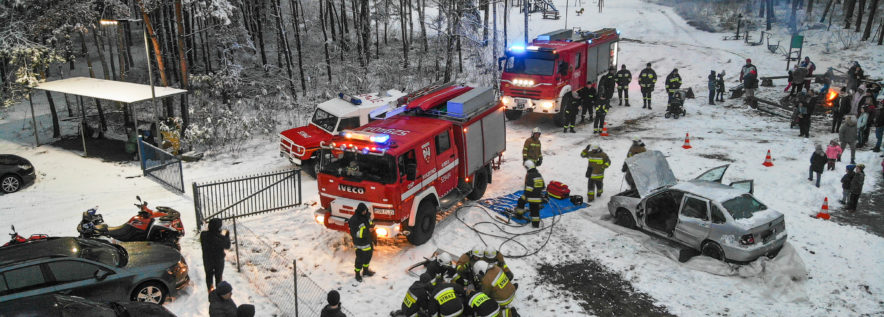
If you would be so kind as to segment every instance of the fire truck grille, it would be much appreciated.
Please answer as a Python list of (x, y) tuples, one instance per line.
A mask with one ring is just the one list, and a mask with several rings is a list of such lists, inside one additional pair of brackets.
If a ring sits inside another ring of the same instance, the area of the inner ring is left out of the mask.
[(515, 88), (513, 88), (510, 90), (513, 97), (518, 97), (535, 99), (539, 99), (541, 94), (541, 92), (537, 90), (525, 89)]

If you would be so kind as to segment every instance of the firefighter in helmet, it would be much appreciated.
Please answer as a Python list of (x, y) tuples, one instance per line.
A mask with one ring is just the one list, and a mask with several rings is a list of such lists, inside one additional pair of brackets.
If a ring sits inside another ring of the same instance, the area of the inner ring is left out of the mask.
[(445, 282), (443, 283), (439, 283), (434, 286), (429, 294), (428, 314), (431, 316), (460, 316), (463, 314), (464, 308), (463, 300), (465, 296), (463, 287), (452, 283)]
[[(628, 158), (640, 153), (646, 152), (646, 147), (639, 136), (634, 136), (632, 140), (632, 144), (629, 149), (626, 157)], [(626, 181), (630, 188), (634, 190), (635, 188), (635, 184), (630, 172), (627, 167), (626, 162), (624, 162), (621, 171), (626, 173), (625, 176)]]
[(436, 256), (436, 258), (428, 260), (424, 263), (426, 269), (425, 273), (430, 274), (432, 278), (432, 283), (434, 284), (443, 280), (450, 278), (455, 275), (456, 271), (455, 267), (452, 264), (453, 262), (450, 254), (443, 252)]
[(504, 256), (494, 248), (490, 246), (486, 246), (482, 259), (490, 264), (496, 265), (502, 268), (510, 279), (513, 279), (513, 274), (507, 265)]
[(429, 304), (429, 293), (433, 288), (431, 275), (427, 273), (420, 274), (419, 280), (414, 282), (408, 289), (402, 303), (400, 310), (392, 312), (390, 316), (397, 317), (409, 317), (426, 316)]
[(516, 209), (514, 211), (517, 217), (524, 218), (525, 209), (524, 209), (526, 202), (529, 206), (530, 212), (530, 220), (533, 228), (539, 228), (540, 224), (540, 211), (542, 203), (546, 200), (545, 183), (541, 175), (531, 160), (523, 162), (527, 172), (525, 179), (525, 191), (518, 201)]
[(535, 127), (532, 131), (532, 135), (525, 142), (523, 148), (523, 161), (529, 160), (533, 162), (535, 166), (540, 166), (542, 163), (542, 158), (541, 145), (540, 138), (541, 132), (539, 127)]
[(625, 100), (625, 106), (629, 107), (629, 84), (632, 79), (632, 75), (630, 71), (626, 69), (626, 65), (624, 63), (616, 74), (616, 79), (618, 95), (618, 104), (622, 106)]
[(576, 133), (574, 129), (576, 125), (576, 119), (577, 115), (580, 110), (580, 106), (582, 102), (581, 97), (577, 91), (571, 91), (572, 96), (568, 104), (565, 109), (565, 120), (563, 133)]
[(645, 68), (640, 72), (639, 77), (639, 86), (641, 87), (641, 91), (643, 100), (643, 108), (651, 109), (651, 98), (657, 79), (657, 75), (655, 71), (651, 68), (651, 63), (647, 63)]
[(353, 216), (348, 220), (350, 232), (355, 248), (356, 257), (355, 262), (355, 279), (361, 283), (363, 275), (369, 277), (374, 275), (375, 273), (369, 269), (369, 264), (371, 260), (373, 252), (373, 242), (376, 238), (375, 237), (374, 225), (367, 207), (364, 203), (359, 203)]
[(610, 108), (609, 99), (599, 99), (595, 107), (595, 116), (593, 126), (593, 134), (599, 134), (603, 132), (605, 120), (606, 115)]
[(460, 256), (456, 263), (456, 274), (451, 278), (452, 282), (465, 286), (473, 280), (471, 269), (476, 262), (481, 260), (484, 255), (484, 249), (482, 245), (477, 245)]
[(588, 159), (588, 167), (585, 175), (588, 179), (587, 201), (590, 202), (594, 200), (597, 195), (600, 196), (603, 192), (603, 182), (605, 169), (610, 166), (611, 162), (607, 154), (603, 152), (599, 145), (592, 145), (590, 148), (589, 144), (582, 152), (580, 156)]
[(667, 76), (666, 80), (665, 85), (666, 90), (669, 97), (667, 103), (671, 103), (672, 95), (682, 86), (682, 79), (678, 72), (678, 68), (674, 68), (671, 73)]
[(465, 316), (497, 317), (500, 316), (500, 308), (499, 304), (482, 291), (475, 290), (471, 290), (466, 293), (465, 312), (466, 312)]
[(517, 288), (505, 273), (499, 266), (489, 264), (484, 261), (478, 261), (473, 268), (473, 272), (478, 282), (477, 288), (492, 298), (502, 307), (507, 307), (512, 303), (515, 298)]

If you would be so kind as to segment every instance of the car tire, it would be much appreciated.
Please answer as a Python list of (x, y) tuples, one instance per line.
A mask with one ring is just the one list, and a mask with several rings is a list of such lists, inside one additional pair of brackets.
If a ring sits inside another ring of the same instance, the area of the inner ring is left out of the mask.
[(303, 172), (312, 177), (315, 178), (318, 172), (318, 165), (316, 161), (316, 158), (312, 158), (310, 159), (302, 162), (301, 169)]
[(473, 189), (467, 196), (468, 199), (473, 200), (477, 200), (481, 199), (485, 192), (486, 191), (488, 182), (487, 181), (486, 169), (484, 168), (478, 171), (474, 176)]
[(723, 249), (716, 243), (711, 241), (707, 241), (702, 245), (701, 250), (701, 254), (721, 261), (725, 261), (725, 257)]
[(0, 191), (7, 193), (12, 193), (20, 190), (22, 186), (22, 182), (21, 178), (16, 175), (11, 174), (9, 175), (4, 175), (0, 180)]
[(411, 227), (411, 232), (407, 237), (409, 242), (414, 245), (421, 245), (427, 242), (432, 236), (436, 223), (435, 205), (428, 200), (424, 200), (419, 205), (415, 221), (415, 226)]
[(168, 291), (165, 286), (158, 282), (145, 282), (136, 287), (129, 300), (137, 302), (149, 302), (162, 305), (168, 297)]
[(524, 111), (518, 110), (512, 110), (506, 109), (505, 114), (506, 118), (510, 121), (514, 121), (519, 119), (522, 115)]
[(636, 225), (635, 220), (629, 211), (621, 208), (617, 211), (616, 216), (616, 224), (631, 229), (635, 229)]

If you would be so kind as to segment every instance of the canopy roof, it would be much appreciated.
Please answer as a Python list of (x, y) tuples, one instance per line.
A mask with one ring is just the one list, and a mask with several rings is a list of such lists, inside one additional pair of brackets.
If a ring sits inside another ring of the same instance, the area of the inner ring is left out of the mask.
[[(151, 99), (151, 89), (150, 85), (146, 85), (126, 82), (80, 77), (72, 77), (72, 78), (40, 83), (35, 88), (37, 89), (94, 98), (125, 103), (132, 103)], [(161, 98), (186, 93), (186, 90), (164, 87), (154, 86), (156, 98)]]

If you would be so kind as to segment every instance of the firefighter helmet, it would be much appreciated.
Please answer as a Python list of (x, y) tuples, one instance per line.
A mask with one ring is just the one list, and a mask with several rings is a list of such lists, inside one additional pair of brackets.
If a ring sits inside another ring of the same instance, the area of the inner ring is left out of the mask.
[(591, 150), (594, 151), (600, 151), (600, 146), (597, 144), (595, 144), (591, 146)]
[(479, 277), (484, 276), (484, 275), (488, 268), (488, 262), (479, 260), (473, 266), (473, 273), (475, 277)]
[(497, 254), (497, 250), (491, 246), (487, 246), (484, 251), (484, 257), (490, 259), (496, 258)]
[(534, 168), (536, 167), (535, 163), (531, 160), (525, 160), (523, 164), (525, 168), (529, 170)]
[(535, 127), (532, 131), (532, 133), (540, 134), (541, 132), (540, 128), (539, 127)]
[(471, 256), (475, 257), (480, 258), (483, 256), (484, 252), (483, 246), (479, 245), (475, 245), (472, 249), (471, 252)]
[(447, 253), (440, 253), (436, 258), (436, 259), (439, 264), (446, 265), (451, 265), (452, 260), (451, 256)]
[(641, 138), (638, 136), (633, 136), (632, 139), (633, 142), (641, 142)]

